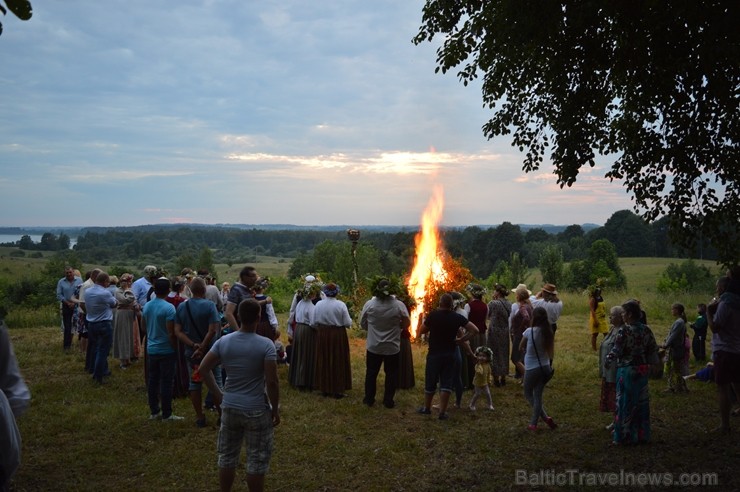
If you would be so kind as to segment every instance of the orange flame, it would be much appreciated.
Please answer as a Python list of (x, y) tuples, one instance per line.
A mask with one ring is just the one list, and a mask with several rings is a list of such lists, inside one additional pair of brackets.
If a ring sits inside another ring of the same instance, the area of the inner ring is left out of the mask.
[(443, 190), (441, 186), (436, 186), (433, 195), (427, 205), (422, 217), (422, 228), (415, 238), (416, 254), (413, 268), (407, 283), (410, 297), (416, 300), (416, 305), (410, 313), (411, 325), (411, 336), (415, 339), (420, 316), (425, 312), (425, 297), (430, 285), (444, 283), (447, 279), (447, 274), (441, 257), (442, 249), (437, 226), (441, 220), (444, 203)]

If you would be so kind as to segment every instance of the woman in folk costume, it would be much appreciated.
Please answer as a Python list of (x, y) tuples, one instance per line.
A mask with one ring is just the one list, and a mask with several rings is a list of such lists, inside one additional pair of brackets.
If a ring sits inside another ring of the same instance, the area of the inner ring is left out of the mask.
[(348, 338), (346, 330), (351, 326), (352, 322), (346, 304), (336, 298), (340, 291), (339, 286), (334, 283), (328, 283), (324, 288), (325, 299), (318, 302), (315, 307), (313, 325), (317, 330), (316, 358), (314, 386), (326, 396), (333, 396), (338, 399), (346, 396), (343, 392), (352, 388), (351, 370)]

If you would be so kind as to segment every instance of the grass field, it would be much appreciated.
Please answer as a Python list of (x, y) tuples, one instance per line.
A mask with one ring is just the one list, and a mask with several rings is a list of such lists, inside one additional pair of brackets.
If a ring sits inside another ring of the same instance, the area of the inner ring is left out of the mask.
[[(707, 432), (718, 425), (716, 390), (711, 384), (691, 382), (689, 395), (664, 394), (665, 381), (651, 381), (652, 443), (637, 447), (609, 447), (610, 436), (604, 428), (611, 416), (597, 412), (600, 385), (595, 354), (588, 345), (586, 297), (580, 294), (563, 294), (565, 311), (558, 325), (555, 364), (558, 372), (544, 393), (546, 407), (560, 425), (557, 430), (526, 431), (529, 410), (520, 387), (511, 380), (504, 388), (492, 388), (496, 411), (453, 410), (447, 422), (414, 413), (422, 399), (425, 345), (413, 344), (417, 387), (397, 394), (395, 409), (362, 406), (364, 367), (364, 340), (359, 332), (351, 330), (353, 388), (344, 400), (324, 399), (316, 393), (296, 392), (287, 385), (287, 367), (280, 367), (282, 423), (276, 430), (275, 452), (266, 481), (267, 490), (317, 490), (330, 491), (379, 490), (604, 490), (588, 481), (599, 477), (577, 473), (658, 473), (653, 479), (667, 480), (666, 474), (701, 474), (683, 477), (696, 481), (717, 479), (713, 490), (740, 490), (736, 468), (740, 458), (740, 419), (733, 420), (734, 434), (723, 438)], [(94, 386), (85, 372), (80, 354), (62, 354), (59, 326), (10, 330), (22, 372), (34, 395), (30, 410), (18, 421), (23, 437), (23, 462), (11, 490), (218, 490), (215, 456), (215, 416), (210, 415), (208, 428), (196, 429), (190, 401), (177, 399), (174, 412), (188, 418), (182, 422), (149, 422), (141, 363), (124, 372), (114, 363), (110, 385)], [(713, 294), (669, 298), (650, 291), (667, 261), (631, 259), (623, 263), (630, 287), (626, 293), (604, 293), (609, 307), (629, 297), (640, 297), (659, 342), (667, 334), (671, 321), (668, 307), (676, 300), (691, 306)], [(573, 478), (575, 486), (516, 482), (541, 470), (559, 474), (559, 480)], [(239, 468), (236, 489), (246, 490), (244, 469)], [(608, 488), (629, 491), (635, 486)], [(660, 486), (660, 490), (688, 488)], [(472, 394), (466, 391), (464, 405)], [(286, 314), (278, 314), (283, 325)]]

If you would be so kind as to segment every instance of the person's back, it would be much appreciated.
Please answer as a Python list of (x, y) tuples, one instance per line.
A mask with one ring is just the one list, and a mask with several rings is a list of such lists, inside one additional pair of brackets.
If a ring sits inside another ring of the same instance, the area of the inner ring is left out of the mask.
[(392, 295), (386, 298), (374, 297), (365, 303), (361, 316), (361, 326), (368, 331), (366, 346), (369, 351), (379, 354), (394, 354), (400, 350), (400, 341), (402, 320), (409, 317), (406, 307)]
[(170, 341), (171, 338), (167, 329), (167, 322), (170, 321), (174, 322), (175, 316), (175, 310), (174, 306), (166, 301), (161, 297), (157, 297), (146, 303), (144, 307), (142, 314), (146, 322), (147, 342), (147, 353), (155, 355), (171, 354), (175, 352), (175, 348)]
[[(214, 402), (222, 407), (222, 418), (217, 447), (220, 486), (221, 490), (228, 491), (232, 488), (242, 446), (246, 443), (247, 469), (247, 484), (250, 491), (261, 491), (264, 487), (264, 475), (268, 470), (274, 444), (274, 427), (280, 423), (279, 408), (279, 386), (275, 345), (271, 340), (256, 334), (261, 312), (260, 304), (255, 299), (248, 299), (241, 302), (238, 309), (241, 322), (238, 330), (218, 340), (200, 363), (200, 371), (207, 386), (214, 394)], [(223, 391), (218, 387), (211, 371), (219, 363), (226, 369), (228, 377)]]
[(265, 397), (265, 377), (264, 364), (265, 360), (278, 360), (274, 343), (268, 339), (255, 333), (237, 331), (221, 339), (214, 345), (213, 350), (219, 357), (228, 376), (224, 390), (222, 408), (233, 408), (245, 411), (265, 409), (267, 405)]
[(455, 340), (458, 333), (458, 329), (466, 324), (467, 320), (460, 314), (444, 309), (438, 309), (429, 314), (424, 322), (429, 328), (429, 353), (440, 353), (453, 352), (456, 346)]

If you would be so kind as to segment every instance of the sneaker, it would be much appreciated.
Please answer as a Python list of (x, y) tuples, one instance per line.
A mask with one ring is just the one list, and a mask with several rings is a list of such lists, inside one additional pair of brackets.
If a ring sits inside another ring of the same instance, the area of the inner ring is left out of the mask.
[(473, 405), (469, 405), (469, 410), (474, 412), (476, 411), (476, 407)]
[(537, 431), (538, 429), (536, 424), (534, 425), (531, 424), (527, 426), (527, 429), (530, 431)]
[(496, 410), (495, 409), (493, 405), (492, 405), (491, 405), (486, 408), (490, 411)]
[(184, 417), (180, 416), (177, 416), (173, 414), (172, 414), (166, 418), (162, 418), (163, 421), (179, 421), (184, 420)]
[(393, 401), (389, 401), (391, 402), (383, 402), (383, 406), (388, 409), (393, 409), (395, 406), (395, 402)]
[(417, 413), (420, 414), (425, 415), (429, 415), (432, 413), (431, 410), (424, 407), (421, 407), (417, 409)]
[(441, 420), (445, 420), (449, 419), (449, 415), (446, 413), (440, 413), (438, 419)]
[(161, 418), (161, 414), (159, 413), (155, 413), (157, 414), (152, 414), (149, 416), (149, 420), (157, 420)]
[(199, 428), (205, 428), (207, 424), (206, 419), (205, 417), (201, 419), (196, 419), (196, 426)]
[(545, 419), (545, 422), (550, 429), (554, 429), (557, 428), (557, 425), (552, 418), (553, 417), (548, 417)]

